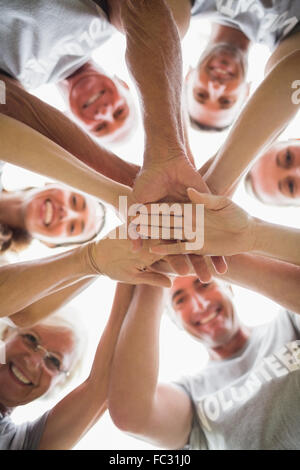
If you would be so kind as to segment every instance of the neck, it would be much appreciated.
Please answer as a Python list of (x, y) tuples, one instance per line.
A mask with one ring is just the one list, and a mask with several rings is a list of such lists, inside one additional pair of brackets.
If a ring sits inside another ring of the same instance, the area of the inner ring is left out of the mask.
[(249, 338), (251, 333), (249, 328), (248, 328), (243, 325), (241, 325), (237, 332), (229, 341), (229, 342), (223, 345), (216, 348), (212, 348), (209, 350), (210, 360), (222, 360), (227, 359), (238, 353), (245, 345)]
[(4, 416), (11, 414), (11, 413), (13, 410), (13, 408), (11, 408), (7, 407), (0, 403), (0, 413)]
[(7, 225), (11, 227), (20, 228), (25, 228), (24, 213), (24, 195), (20, 192), (15, 192), (13, 193), (1, 193), (0, 198), (0, 223)]
[(250, 45), (250, 40), (246, 37), (244, 33), (243, 33), (237, 29), (226, 26), (214, 24), (212, 28), (209, 44), (227, 43), (239, 49), (243, 52), (247, 53)]

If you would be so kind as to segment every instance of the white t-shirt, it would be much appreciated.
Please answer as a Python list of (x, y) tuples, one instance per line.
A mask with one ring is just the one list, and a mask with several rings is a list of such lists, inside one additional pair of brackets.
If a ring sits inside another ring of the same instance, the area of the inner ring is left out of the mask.
[(211, 361), (205, 369), (195, 376), (185, 377), (176, 383), (188, 394), (193, 404), (194, 417), (188, 445), (190, 449), (209, 450), (300, 450), (300, 316), (283, 310), (274, 321), (268, 324), (254, 328), (246, 345), (238, 355), (227, 360)]
[(214, 22), (239, 29), (253, 42), (267, 44), (272, 50), (277, 43), (281, 41), (290, 33), (300, 31), (300, 0), (195, 0), (192, 10), (192, 15), (196, 17), (207, 17)]
[(89, 60), (92, 51), (102, 45), (115, 31), (108, 21), (105, 12), (91, 0), (0, 0), (0, 42), (1, 46), (0, 63), (0, 69), (19, 80), (25, 88), (32, 89), (46, 83), (56, 82), (69, 76)]

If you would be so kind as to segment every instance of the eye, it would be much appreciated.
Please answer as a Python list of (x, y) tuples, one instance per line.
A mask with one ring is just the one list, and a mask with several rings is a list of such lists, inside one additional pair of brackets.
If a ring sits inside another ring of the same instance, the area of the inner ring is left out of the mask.
[(289, 149), (288, 148), (286, 153), (285, 160), (286, 165), (287, 169), (289, 167), (292, 165), (293, 159), (291, 153)]
[(118, 108), (113, 114), (114, 119), (116, 119), (121, 118), (124, 114), (125, 109), (122, 107), (120, 108)]
[(75, 230), (75, 224), (72, 222), (70, 225), (70, 229), (69, 229), (71, 234), (73, 234)]
[(73, 195), (72, 198), (72, 203), (73, 207), (75, 207), (76, 209), (77, 200), (75, 195)]
[(292, 196), (294, 195), (295, 189), (295, 185), (293, 180), (291, 179), (289, 179), (287, 185), (288, 183), (288, 188), (291, 195)]
[(176, 300), (176, 305), (180, 304), (184, 302), (184, 297), (182, 297)]
[(95, 129), (95, 132), (100, 132), (106, 129), (107, 125), (105, 122), (100, 123)]
[(220, 105), (224, 107), (228, 107), (232, 105), (233, 104), (233, 100), (229, 98), (223, 97), (222, 96), (219, 100)]
[(56, 357), (52, 355), (49, 355), (45, 357), (45, 363), (47, 368), (53, 371), (60, 371), (61, 367), (61, 361)]
[(21, 335), (23, 340), (26, 345), (35, 350), (38, 345), (39, 344), (37, 339), (34, 335), (30, 333), (26, 333)]

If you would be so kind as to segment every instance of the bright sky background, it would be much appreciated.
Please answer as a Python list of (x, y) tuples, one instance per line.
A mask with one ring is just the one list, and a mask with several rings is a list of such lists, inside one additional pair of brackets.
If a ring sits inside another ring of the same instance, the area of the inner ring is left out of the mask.
[[(175, 326), (166, 314), (161, 327), (160, 379), (164, 381), (175, 380), (183, 375), (197, 371), (205, 365), (207, 355), (201, 345)], [(74, 309), (81, 318), (88, 335), (88, 343), (85, 361), (84, 376), (81, 381), (87, 376), (97, 344), (109, 314), (115, 287), (115, 283), (107, 278), (101, 278), (75, 300), (66, 308), (68, 315), (72, 314)], [(107, 413), (76, 447), (76, 449), (152, 449), (150, 445), (132, 438), (117, 430)], [(240, 317), (244, 323), (250, 326), (258, 325), (272, 320), (278, 311), (278, 306), (263, 297), (241, 288), (235, 287), (234, 291), (237, 310)], [(274, 223), (284, 224), (300, 228), (299, 208), (283, 208), (264, 206), (246, 194), (241, 184), (234, 199), (251, 214)], [(121, 77), (133, 87), (124, 62), (125, 40), (117, 33), (107, 43), (94, 53), (93, 59), (106, 70)], [(183, 44), (184, 74), (190, 65), (194, 65), (205, 45), (210, 28), (208, 21), (194, 20)], [(226, 138), (227, 132), (219, 133), (206, 133), (190, 130), (190, 142), (198, 168), (217, 151)], [(46, 179), (7, 164), (3, 180), (6, 189), (14, 189), (42, 184)], [(143, 130), (140, 122), (136, 133), (126, 145), (112, 147), (113, 151), (123, 158), (135, 163), (142, 164), (143, 146)], [(262, 46), (254, 46), (250, 53), (249, 79), (252, 83), (252, 92), (263, 78), (264, 66), (269, 55), (268, 49)], [(53, 406), (54, 402), (44, 399), (17, 409), (12, 418), (18, 423), (34, 419)], [(44, 100), (64, 111), (65, 105), (55, 87), (48, 85), (41, 88), (34, 93)], [(46, 256), (55, 252), (35, 241), (32, 245), (22, 256), (22, 260)], [(298, 137), (299, 116), (291, 124), (282, 136), (283, 139)], [(113, 212), (108, 208), (107, 222), (103, 234), (118, 224), (118, 220)], [(241, 153), (243, 150), (243, 143), (241, 142)]]

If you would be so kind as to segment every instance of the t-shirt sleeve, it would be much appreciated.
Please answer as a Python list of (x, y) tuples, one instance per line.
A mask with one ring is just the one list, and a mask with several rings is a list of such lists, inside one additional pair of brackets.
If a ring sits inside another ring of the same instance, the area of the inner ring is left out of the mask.
[(293, 324), (299, 335), (299, 340), (300, 338), (300, 315), (290, 311), (287, 311), (287, 313), (291, 320)]
[(49, 412), (49, 411), (43, 415), (39, 418), (32, 422), (28, 422), (15, 427), (15, 431), (10, 442), (8, 449), (11, 450), (37, 450), (46, 422)]
[(191, 430), (189, 437), (184, 449), (189, 450), (204, 450), (208, 449), (207, 440), (199, 419), (197, 411), (196, 406), (195, 400), (193, 399), (193, 395), (191, 387), (190, 378), (185, 376), (175, 382), (172, 382), (174, 385), (182, 389), (189, 397), (191, 401), (193, 409), (193, 416)]

